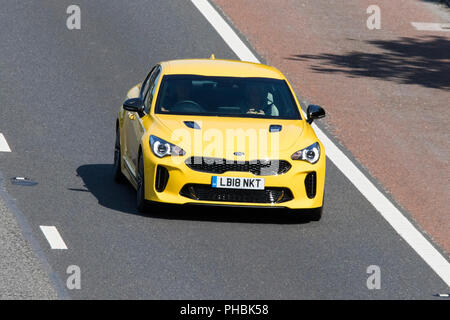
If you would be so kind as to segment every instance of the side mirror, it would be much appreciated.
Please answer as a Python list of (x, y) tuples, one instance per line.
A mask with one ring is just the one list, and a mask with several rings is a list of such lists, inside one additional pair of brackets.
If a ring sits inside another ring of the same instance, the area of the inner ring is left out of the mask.
[(141, 116), (143, 115), (144, 109), (144, 104), (141, 98), (132, 98), (131, 99), (127, 99), (123, 104), (123, 108), (128, 111), (132, 112), (136, 112)]
[(307, 109), (307, 122), (310, 124), (316, 119), (324, 118), (325, 116), (325, 110), (321, 107), (317, 105), (309, 105)]

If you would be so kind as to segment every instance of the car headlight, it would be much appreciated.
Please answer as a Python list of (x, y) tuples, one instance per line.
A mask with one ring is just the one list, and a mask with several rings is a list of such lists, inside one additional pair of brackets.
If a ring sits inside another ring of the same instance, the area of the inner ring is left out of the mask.
[(158, 137), (151, 135), (149, 139), (150, 145), (152, 151), (157, 157), (162, 158), (169, 155), (174, 156), (183, 156), (186, 152), (181, 148), (162, 139)]
[(320, 146), (317, 142), (305, 148), (294, 153), (291, 157), (292, 160), (302, 160), (307, 161), (312, 164), (316, 163), (319, 160), (320, 156)]

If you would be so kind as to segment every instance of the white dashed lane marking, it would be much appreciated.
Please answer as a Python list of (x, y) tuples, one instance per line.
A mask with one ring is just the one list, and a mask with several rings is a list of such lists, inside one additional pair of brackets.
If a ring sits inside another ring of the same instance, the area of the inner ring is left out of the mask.
[(422, 31), (435, 31), (446, 32), (450, 32), (450, 23), (433, 23), (415, 22), (411, 22), (411, 23), (417, 30)]
[(55, 226), (40, 226), (40, 228), (50, 245), (51, 249), (67, 249), (67, 247), (64, 241)]
[[(370, 180), (356, 166), (328, 137), (320, 128), (313, 124), (313, 127), (318, 137), (324, 144), (328, 157), (336, 166), (352, 183), (361, 193), (377, 210), (400, 236), (404, 239), (446, 284), (450, 286), (450, 264), (447, 260), (412, 224)], [(259, 61), (256, 57), (237, 35), (223, 18), (207, 0), (191, 0), (192, 2), (219, 34), (238, 57), (242, 60), (259, 63)]]
[(0, 152), (11, 152), (11, 150), (3, 134), (1, 132), (0, 134)]

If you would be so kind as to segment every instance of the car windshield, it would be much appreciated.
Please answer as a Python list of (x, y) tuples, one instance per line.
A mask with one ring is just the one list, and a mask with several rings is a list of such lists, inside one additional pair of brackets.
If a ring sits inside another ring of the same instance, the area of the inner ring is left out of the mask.
[(156, 105), (155, 112), (161, 114), (187, 115), (243, 117), (287, 119), (301, 119), (299, 111), (289, 88), (284, 80), (260, 78), (214, 77), (190, 75), (167, 75), (163, 78)]

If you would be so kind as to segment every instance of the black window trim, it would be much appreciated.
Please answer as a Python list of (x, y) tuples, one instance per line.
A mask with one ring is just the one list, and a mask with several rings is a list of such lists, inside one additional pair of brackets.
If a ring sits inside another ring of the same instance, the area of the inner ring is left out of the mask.
[(161, 74), (162, 70), (162, 69), (161, 65), (157, 64), (151, 70), (144, 81), (140, 92), (140, 97), (142, 100), (144, 104), (144, 111), (146, 114), (150, 113), (150, 106), (146, 106), (146, 98), (148, 93), (153, 86), (152, 82), (149, 85), (145, 93), (144, 91), (145, 87), (149, 81), (155, 81), (157, 77)]
[(147, 75), (145, 79), (142, 84), (140, 91), (139, 97), (142, 99), (143, 99), (144, 93), (143, 91), (153, 72), (157, 66), (156, 64), (150, 71)]

